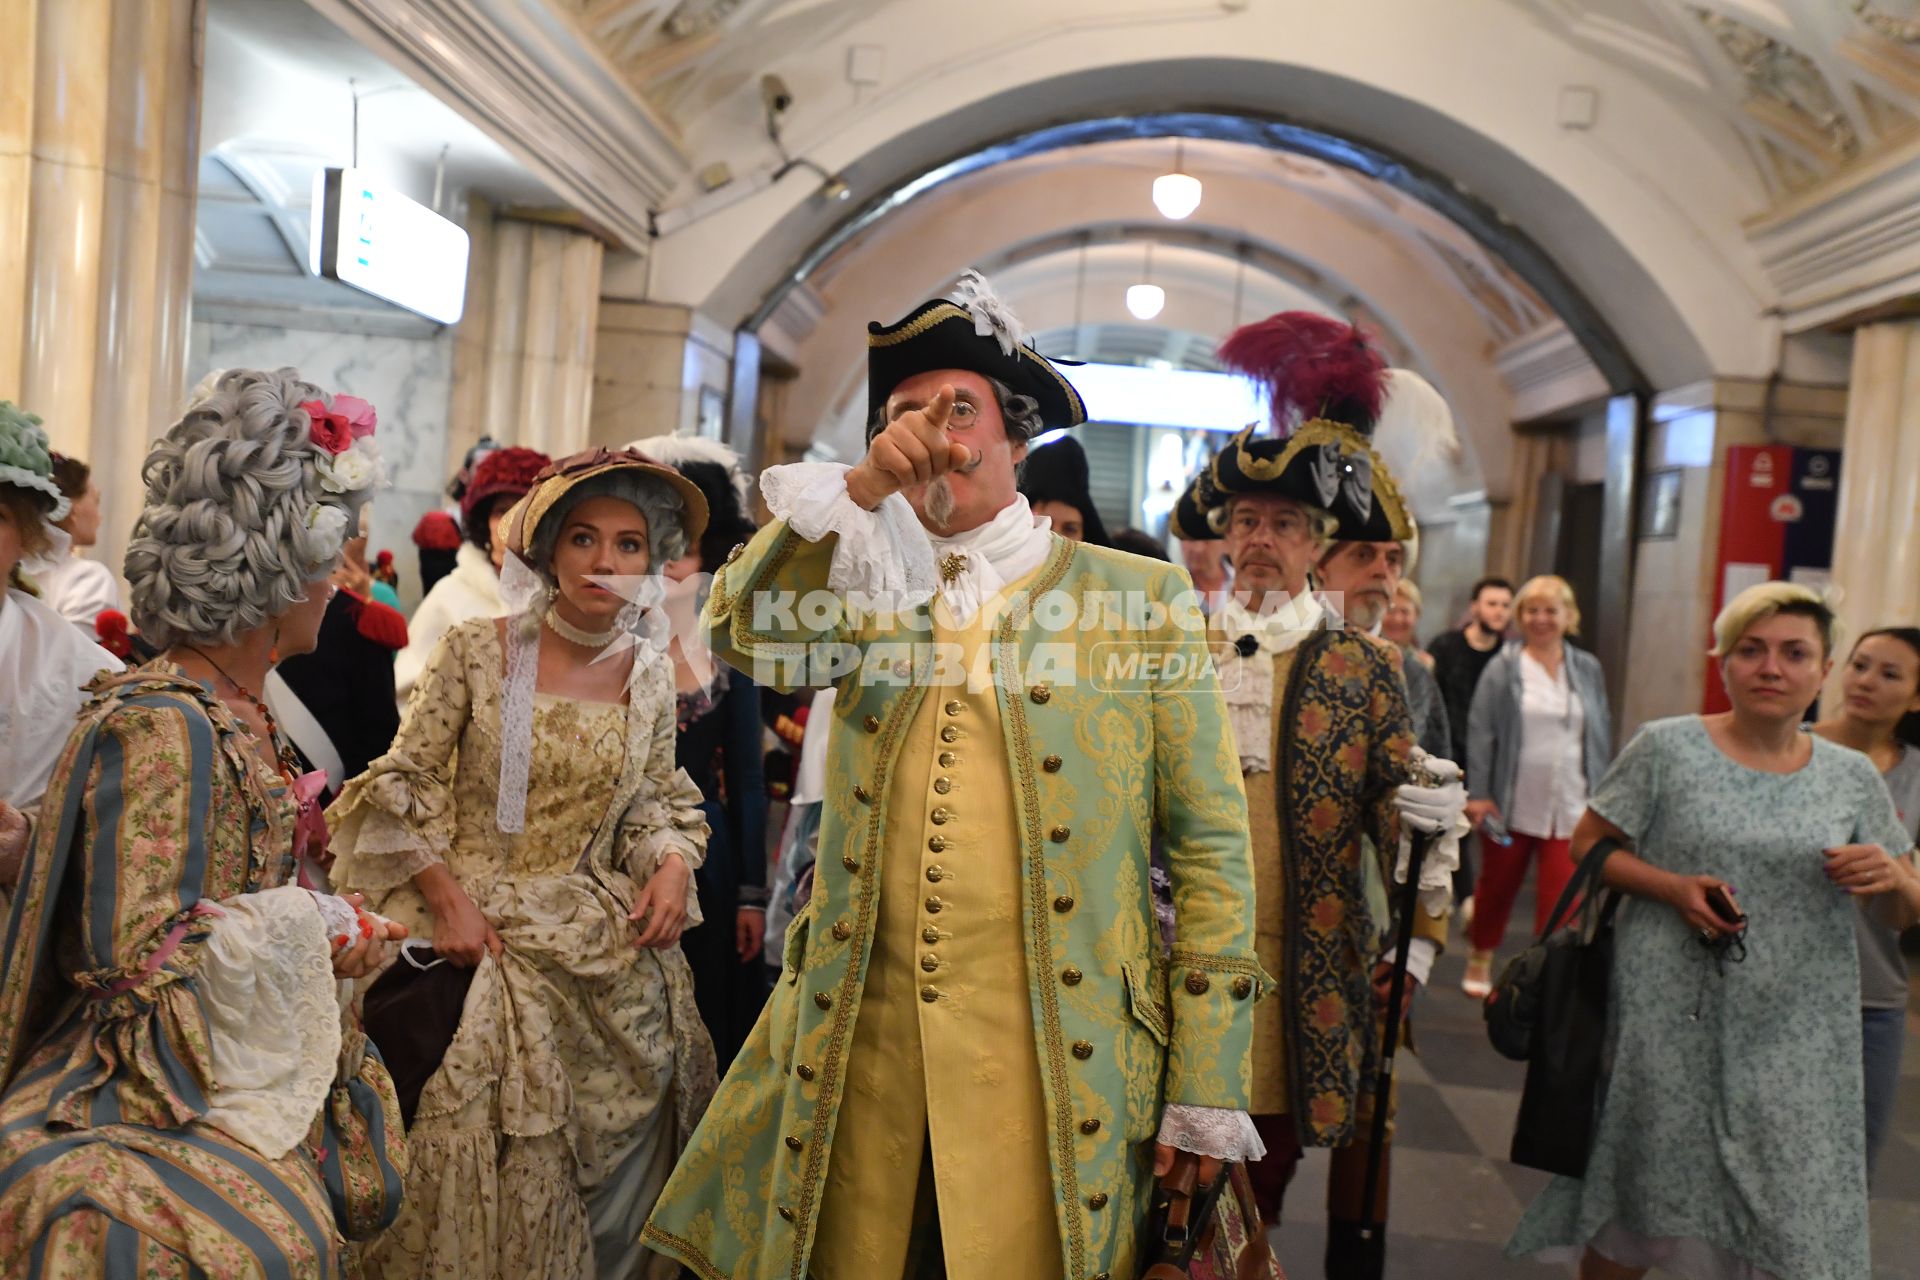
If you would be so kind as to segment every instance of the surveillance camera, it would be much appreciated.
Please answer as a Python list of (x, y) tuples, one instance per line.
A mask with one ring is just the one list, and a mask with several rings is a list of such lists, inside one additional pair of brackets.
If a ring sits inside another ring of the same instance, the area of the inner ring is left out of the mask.
[(768, 112), (775, 115), (784, 114), (793, 104), (793, 95), (782, 78), (770, 73), (762, 76), (760, 83), (763, 102)]

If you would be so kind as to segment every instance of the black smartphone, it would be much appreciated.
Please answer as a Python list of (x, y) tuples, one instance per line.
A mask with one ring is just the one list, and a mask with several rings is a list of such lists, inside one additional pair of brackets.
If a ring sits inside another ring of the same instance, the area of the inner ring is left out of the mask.
[(1711, 909), (1722, 919), (1737, 924), (1745, 924), (1746, 917), (1736, 909), (1731, 899), (1721, 886), (1714, 886), (1706, 891), (1706, 900)]

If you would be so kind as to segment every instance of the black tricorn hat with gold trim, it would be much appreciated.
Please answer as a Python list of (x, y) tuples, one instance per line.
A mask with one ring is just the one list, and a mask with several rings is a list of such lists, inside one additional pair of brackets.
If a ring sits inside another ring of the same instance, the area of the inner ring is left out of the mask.
[(1030, 336), (978, 272), (969, 271), (962, 275), (952, 297), (927, 301), (895, 325), (869, 324), (869, 429), (897, 386), (915, 375), (942, 369), (968, 370), (996, 379), (1015, 392), (1034, 398), (1046, 429), (1074, 427), (1086, 421), (1086, 408), (1079, 394), (1055, 366), (1032, 347)]
[(1392, 475), (1373, 445), (1371, 431), (1381, 411), (1387, 383), (1386, 361), (1355, 326), (1309, 312), (1286, 312), (1238, 329), (1219, 349), (1227, 367), (1260, 381), (1267, 389), (1276, 436), (1256, 436), (1256, 424), (1235, 435), (1178, 499), (1169, 520), (1177, 537), (1199, 541), (1222, 537), (1226, 506), (1235, 495), (1263, 493), (1286, 497), (1334, 516), (1337, 539), (1379, 542), (1412, 539), (1415, 525)]

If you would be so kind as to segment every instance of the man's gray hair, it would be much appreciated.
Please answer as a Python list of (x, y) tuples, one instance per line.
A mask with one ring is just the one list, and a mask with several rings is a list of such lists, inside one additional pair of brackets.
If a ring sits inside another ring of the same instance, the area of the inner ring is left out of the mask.
[(372, 487), (342, 493), (325, 490), (316, 466), (324, 451), (312, 441), (303, 402), (328, 398), (291, 368), (270, 371), (230, 368), (202, 385), (191, 404), (150, 451), (141, 469), (146, 495), (123, 562), (131, 594), (131, 618), (146, 640), (162, 648), (185, 642), (222, 646), (286, 613), (306, 597), (307, 584), (326, 577), (340, 561), (342, 527), (329, 518), (316, 525), (311, 518), (324, 507), (336, 508), (346, 517), (344, 529), (354, 528)]
[(685, 525), (685, 506), (679, 493), (664, 479), (631, 469), (616, 469), (594, 475), (573, 486), (541, 518), (530, 539), (529, 564), (550, 587), (557, 583), (551, 566), (559, 537), (570, 512), (582, 502), (598, 497), (611, 497), (637, 508), (646, 522), (650, 573), (658, 573), (666, 562), (682, 558), (688, 547)]
[[(987, 377), (1004, 421), (1007, 440), (1012, 445), (1024, 444), (1043, 432), (1044, 426), (1040, 416), (1038, 401), (1034, 398), (1014, 391), (998, 379)], [(867, 425), (865, 440), (869, 443), (887, 426), (886, 406), (882, 405), (874, 410)]]

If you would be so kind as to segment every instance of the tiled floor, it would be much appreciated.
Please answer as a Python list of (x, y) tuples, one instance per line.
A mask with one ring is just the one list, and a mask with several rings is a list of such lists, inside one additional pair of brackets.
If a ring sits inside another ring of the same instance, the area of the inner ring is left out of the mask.
[[(1458, 991), (1466, 945), (1457, 937), (1415, 1010), (1418, 1056), (1400, 1056), (1401, 1088), (1387, 1271), (1388, 1280), (1510, 1280), (1567, 1276), (1570, 1268), (1507, 1260), (1503, 1246), (1523, 1208), (1548, 1178), (1505, 1159), (1525, 1068), (1498, 1056), (1487, 1042), (1478, 1006)], [(1871, 1209), (1875, 1280), (1920, 1276), (1920, 1129), (1920, 1009), (1909, 1015), (1909, 1038), (1895, 1129), (1879, 1161)], [(1273, 1238), (1290, 1280), (1319, 1280), (1323, 1273), (1325, 1153), (1310, 1153), (1288, 1195), (1287, 1217)], [(1531, 919), (1531, 904), (1517, 907), (1516, 920)]]

